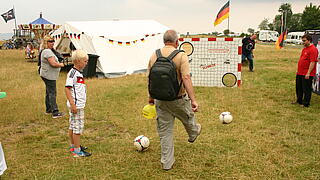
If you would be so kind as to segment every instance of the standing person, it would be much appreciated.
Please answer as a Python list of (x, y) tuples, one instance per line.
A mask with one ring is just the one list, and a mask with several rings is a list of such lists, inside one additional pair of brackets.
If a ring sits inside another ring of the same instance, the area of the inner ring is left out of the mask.
[(249, 37), (242, 39), (242, 63), (244, 63), (247, 58), (249, 62), (249, 71), (252, 72), (253, 72), (253, 60), (254, 56), (253, 54), (253, 50), (255, 47), (255, 39), (257, 38), (256, 34), (254, 34)]
[[(155, 99), (149, 96), (149, 104), (156, 104), (157, 120), (157, 130), (160, 138), (161, 148), (161, 158), (162, 168), (165, 170), (170, 170), (175, 162), (174, 155), (173, 128), (175, 118), (178, 118), (183, 124), (185, 129), (188, 134), (188, 142), (193, 143), (200, 134), (201, 130), (201, 125), (196, 123), (194, 111), (195, 113), (198, 109), (198, 105), (195, 96), (190, 75), (189, 63), (188, 58), (185, 53), (179, 52), (174, 56), (172, 55), (179, 45), (177, 32), (173, 30), (167, 30), (164, 35), (163, 38), (165, 46), (153, 54), (150, 59), (148, 64), (149, 84), (149, 95), (152, 88), (152, 83), (158, 83), (156, 82), (152, 82), (152, 78), (153, 69), (158, 57), (173, 57), (172, 61), (175, 65), (175, 70), (180, 87), (180, 90), (177, 90), (178, 94), (175, 99), (170, 101)], [(166, 87), (168, 84), (163, 81), (159, 83), (159, 87)]]
[(304, 47), (302, 50), (300, 58), (298, 62), (298, 64), (296, 76), (296, 93), (297, 101), (292, 103), (295, 104), (299, 104), (303, 107), (309, 107), (312, 93), (312, 81), (316, 73), (316, 67), (315, 65), (317, 61), (318, 55), (318, 51), (316, 47), (310, 42), (312, 42), (312, 38), (310, 35), (306, 34), (302, 36), (302, 39)]
[(47, 35), (43, 38), (42, 45), (41, 43), (42, 49), (40, 55), (40, 75), (45, 84), (46, 88), (46, 96), (45, 100), (46, 108), (46, 113), (48, 114), (52, 114), (53, 119), (54, 118), (58, 118), (63, 116), (63, 113), (59, 112), (58, 107), (56, 101), (56, 94), (57, 96), (56, 87), (56, 82), (59, 76), (59, 74), (61, 67), (64, 67), (64, 64), (59, 62), (57, 57), (54, 53), (53, 51), (55, 51), (53, 48), (55, 40), (49, 35)]
[(72, 59), (74, 66), (68, 73), (67, 76), (65, 88), (65, 91), (67, 99), (67, 105), (69, 109), (69, 116), (70, 114), (69, 123), (69, 131), (70, 143), (71, 145), (70, 150), (73, 154), (74, 157), (84, 157), (92, 155), (84, 150), (87, 148), (81, 148), (80, 143), (80, 136), (83, 132), (84, 126), (84, 109), (86, 101), (86, 87), (82, 73), (80, 71), (87, 65), (88, 61), (88, 56), (86, 52), (82, 50), (75, 50), (72, 54)]

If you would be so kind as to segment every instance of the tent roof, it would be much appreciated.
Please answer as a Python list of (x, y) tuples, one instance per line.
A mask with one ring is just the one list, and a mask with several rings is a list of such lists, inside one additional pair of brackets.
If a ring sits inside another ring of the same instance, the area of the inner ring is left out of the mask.
[(83, 21), (65, 22), (68, 24), (78, 30), (78, 31), (83, 32), (91, 36), (105, 36), (109, 37), (130, 36), (139, 36), (147, 34), (158, 33), (163, 32), (169, 28), (153, 20), (114, 20), (112, 21)]
[(31, 24), (54, 24), (41, 17), (37, 19), (30, 23)]

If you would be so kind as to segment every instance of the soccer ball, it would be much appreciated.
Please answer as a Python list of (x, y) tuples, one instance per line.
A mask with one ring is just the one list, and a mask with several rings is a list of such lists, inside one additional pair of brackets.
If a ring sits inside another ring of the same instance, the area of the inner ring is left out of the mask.
[(233, 118), (230, 112), (222, 112), (219, 117), (220, 122), (224, 124), (228, 124), (232, 122)]
[(134, 145), (137, 151), (143, 151), (147, 150), (150, 144), (150, 143), (149, 139), (145, 136), (143, 135), (141, 135), (137, 137), (134, 140)]

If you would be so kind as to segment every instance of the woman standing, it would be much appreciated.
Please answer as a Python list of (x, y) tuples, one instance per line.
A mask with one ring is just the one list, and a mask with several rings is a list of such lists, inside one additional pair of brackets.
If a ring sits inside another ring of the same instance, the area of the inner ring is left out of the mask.
[(43, 39), (42, 43), (41, 45), (42, 49), (40, 53), (40, 59), (41, 63), (40, 68), (40, 75), (45, 84), (46, 88), (46, 96), (45, 100), (46, 108), (46, 113), (48, 114), (52, 114), (53, 119), (54, 118), (58, 118), (63, 116), (63, 113), (59, 112), (58, 107), (56, 101), (56, 81), (58, 78), (61, 67), (64, 67), (64, 64), (59, 62), (57, 57), (54, 53), (55, 51), (53, 48), (55, 40), (50, 35), (46, 35)]

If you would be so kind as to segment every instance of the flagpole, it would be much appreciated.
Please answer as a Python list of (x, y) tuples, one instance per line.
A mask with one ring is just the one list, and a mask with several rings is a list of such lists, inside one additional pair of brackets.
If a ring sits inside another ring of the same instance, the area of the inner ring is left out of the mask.
[(230, 16), (230, 0), (229, 1), (229, 12), (228, 21), (228, 25), (229, 35), (231, 31), (230, 30), (229, 22)]
[(19, 35), (18, 34), (17, 29), (17, 23), (16, 18), (17, 20), (14, 6), (13, 4), (13, 11), (15, 22), (15, 36)]
[(284, 23), (284, 19), (283, 15), (284, 17), (284, 12), (282, 12), (281, 17), (281, 21), (280, 34), (282, 34)]
[(229, 14), (228, 21), (228, 27), (229, 33), (230, 35), (230, 31), (229, 22), (230, 16)]

